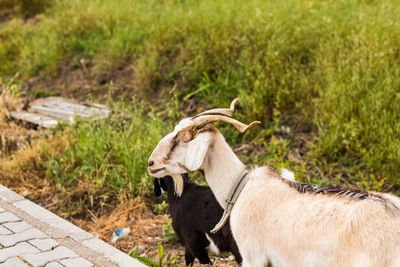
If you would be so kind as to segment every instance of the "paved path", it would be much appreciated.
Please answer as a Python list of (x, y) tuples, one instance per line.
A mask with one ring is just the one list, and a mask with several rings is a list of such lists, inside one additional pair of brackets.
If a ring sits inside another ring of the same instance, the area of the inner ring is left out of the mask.
[(145, 266), (128, 255), (100, 240), (87, 232), (17, 194), (0, 184), (0, 266), (4, 266), (11, 267), (15, 266), (22, 267), (32, 266), (61, 267), (65, 266), (69, 267), (116, 266), (137, 267)]

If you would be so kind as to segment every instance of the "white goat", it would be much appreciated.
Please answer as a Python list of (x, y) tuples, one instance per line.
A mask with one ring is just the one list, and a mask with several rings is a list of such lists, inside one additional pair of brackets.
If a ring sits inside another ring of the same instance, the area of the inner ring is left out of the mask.
[[(247, 182), (231, 212), (231, 229), (243, 259), (243, 266), (265, 266), (269, 263), (276, 267), (281, 266), (358, 266), (400, 266), (400, 199), (388, 194), (342, 189), (338, 187), (319, 187), (307, 185), (284, 179), (266, 167), (260, 167), (251, 171)], [(210, 123), (220, 121), (230, 123), (242, 133), (259, 122), (254, 122), (248, 126), (231, 118), (236, 100), (233, 101), (230, 109), (216, 109), (207, 111), (191, 118), (185, 118), (176, 126), (174, 131), (163, 138), (156, 147), (149, 159), (149, 174), (159, 178), (169, 175), (174, 178), (178, 196), (182, 191), (181, 174), (199, 169), (203, 170), (207, 181), (221, 206), (226, 207), (225, 202), (236, 179), (244, 173), (245, 166), (234, 153), (218, 130)]]

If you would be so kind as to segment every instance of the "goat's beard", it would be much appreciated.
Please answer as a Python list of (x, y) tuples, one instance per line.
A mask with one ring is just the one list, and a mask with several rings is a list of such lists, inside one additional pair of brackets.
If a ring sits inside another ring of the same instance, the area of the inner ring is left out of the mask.
[(183, 189), (184, 184), (183, 179), (181, 174), (174, 174), (170, 176), (172, 177), (174, 182), (175, 193), (179, 198), (182, 195)]

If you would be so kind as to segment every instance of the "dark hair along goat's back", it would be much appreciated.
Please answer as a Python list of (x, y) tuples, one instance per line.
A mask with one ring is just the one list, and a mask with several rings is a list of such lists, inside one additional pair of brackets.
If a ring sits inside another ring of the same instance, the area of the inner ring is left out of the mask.
[(229, 221), (215, 234), (211, 234), (210, 231), (219, 221), (224, 211), (217, 201), (209, 187), (198, 185), (188, 180), (188, 175), (183, 173), (182, 177), (184, 181), (183, 192), (179, 198), (175, 193), (175, 187), (173, 179), (169, 176), (159, 179), (154, 177), (154, 191), (156, 196), (161, 196), (161, 188), (168, 193), (168, 202), (172, 220), (172, 227), (185, 247), (185, 257), (186, 265), (190, 265), (198, 257), (200, 264), (210, 264), (211, 262), (207, 252), (207, 248), (210, 244), (207, 235), (221, 252), (232, 252), (236, 260), (240, 265), (242, 258), (231, 232)]

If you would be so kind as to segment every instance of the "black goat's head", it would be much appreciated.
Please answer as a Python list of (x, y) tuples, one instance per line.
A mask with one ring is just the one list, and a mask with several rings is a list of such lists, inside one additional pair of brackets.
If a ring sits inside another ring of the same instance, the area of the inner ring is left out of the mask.
[[(166, 192), (168, 188), (167, 183), (169, 183), (173, 184), (173, 180), (171, 176), (164, 176), (166, 177), (158, 178), (154, 178), (154, 192), (155, 196), (161, 196), (162, 192), (161, 189)], [(181, 175), (184, 182), (186, 182), (188, 179), (188, 175), (189, 174), (185, 173)]]
[(161, 196), (162, 193), (161, 188), (163, 191), (167, 191), (167, 187), (166, 183), (164, 179), (167, 178), (167, 177), (163, 178), (154, 178), (154, 192), (155, 196)]

